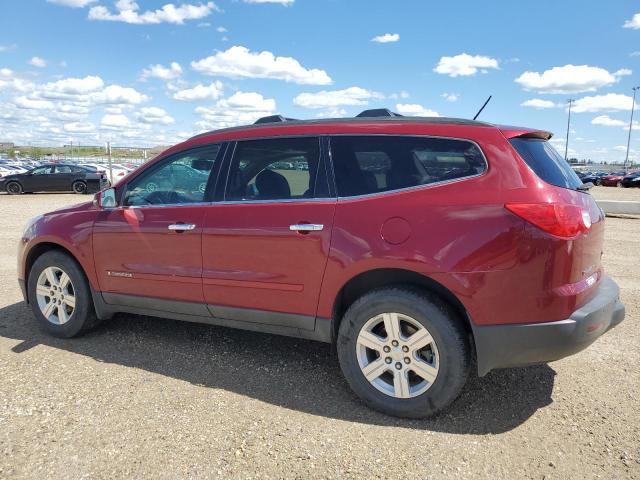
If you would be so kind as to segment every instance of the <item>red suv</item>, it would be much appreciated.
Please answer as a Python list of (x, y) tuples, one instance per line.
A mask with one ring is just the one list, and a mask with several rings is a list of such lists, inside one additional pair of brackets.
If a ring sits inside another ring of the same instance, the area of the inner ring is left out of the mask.
[(54, 336), (73, 337), (120, 311), (299, 337), (334, 343), (344, 375), (355, 392), (371, 407), (398, 416), (423, 417), (443, 409), (458, 396), (474, 364), (481, 377), (493, 369), (553, 361), (578, 352), (625, 318), (616, 283), (604, 274), (601, 262), (605, 216), (576, 175), (549, 144), (550, 132), (447, 118), (407, 118), (376, 109), (350, 119), (297, 121), (278, 116), (261, 119), (254, 125), (201, 134), (171, 148), (89, 202), (33, 218), (22, 236), (19, 258), (19, 282), (39, 324)]

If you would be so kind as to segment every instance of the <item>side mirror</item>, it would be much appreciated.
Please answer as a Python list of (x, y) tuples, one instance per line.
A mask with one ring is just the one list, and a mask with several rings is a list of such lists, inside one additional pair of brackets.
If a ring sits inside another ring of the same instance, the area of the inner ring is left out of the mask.
[(113, 208), (117, 206), (116, 198), (115, 193), (115, 188), (112, 187), (97, 193), (94, 200), (94, 204), (99, 208)]

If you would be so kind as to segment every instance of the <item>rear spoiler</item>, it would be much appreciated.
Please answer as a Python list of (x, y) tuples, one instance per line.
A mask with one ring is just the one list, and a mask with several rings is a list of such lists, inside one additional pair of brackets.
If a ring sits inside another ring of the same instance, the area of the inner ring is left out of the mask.
[(546, 131), (527, 128), (522, 127), (504, 126), (497, 126), (501, 132), (507, 139), (518, 138), (531, 138), (536, 139), (547, 140), (552, 139), (553, 133)]

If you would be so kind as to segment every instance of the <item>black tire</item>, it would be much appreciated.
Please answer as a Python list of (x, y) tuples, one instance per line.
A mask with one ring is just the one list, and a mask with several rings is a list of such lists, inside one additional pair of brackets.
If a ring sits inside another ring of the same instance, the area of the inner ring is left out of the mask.
[[(376, 290), (364, 295), (354, 302), (345, 314), (340, 325), (337, 343), (337, 350), (341, 369), (352, 389), (369, 407), (390, 415), (411, 418), (423, 418), (436, 414), (448, 406), (457, 398), (467, 379), (470, 369), (471, 353), (466, 334), (461, 322), (449, 306), (434, 295), (407, 287), (395, 287)], [(426, 328), (436, 343), (439, 355), (439, 371), (431, 386), (421, 394), (411, 398), (395, 398), (376, 389), (365, 377), (359, 365), (356, 353), (357, 338), (362, 327), (373, 317), (387, 312), (395, 312), (409, 316)]]
[(72, 189), (74, 193), (79, 194), (85, 194), (87, 191), (87, 184), (83, 181), (75, 181), (72, 185)]
[(15, 181), (9, 181), (6, 186), (5, 188), (6, 188), (7, 193), (14, 195), (18, 195), (23, 193), (23, 188), (21, 184), (19, 182)]
[[(29, 302), (39, 327), (51, 335), (64, 338), (70, 338), (85, 332), (94, 327), (99, 323), (94, 310), (91, 293), (87, 279), (78, 263), (65, 253), (55, 250), (46, 252), (36, 259), (29, 273), (27, 288)], [(75, 309), (65, 324), (53, 324), (43, 314), (39, 307), (36, 295), (37, 282), (41, 273), (48, 267), (57, 267), (69, 275), (73, 287), (76, 300)]]

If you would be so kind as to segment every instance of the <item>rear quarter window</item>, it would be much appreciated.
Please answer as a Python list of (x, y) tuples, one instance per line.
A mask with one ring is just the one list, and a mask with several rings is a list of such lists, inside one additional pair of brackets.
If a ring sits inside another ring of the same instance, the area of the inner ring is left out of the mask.
[(335, 136), (331, 138), (331, 156), (333, 163), (338, 195), (342, 197), (379, 193), (430, 184), (461, 179), (478, 175), (486, 171), (487, 165), (483, 154), (475, 144), (466, 140), (431, 137), (391, 136), (377, 136)]
[(547, 183), (556, 186), (569, 189), (575, 189), (582, 185), (582, 181), (560, 154), (554, 148), (548, 141), (540, 139), (520, 138), (514, 138), (509, 141), (520, 156), (535, 173), (538, 177)]

